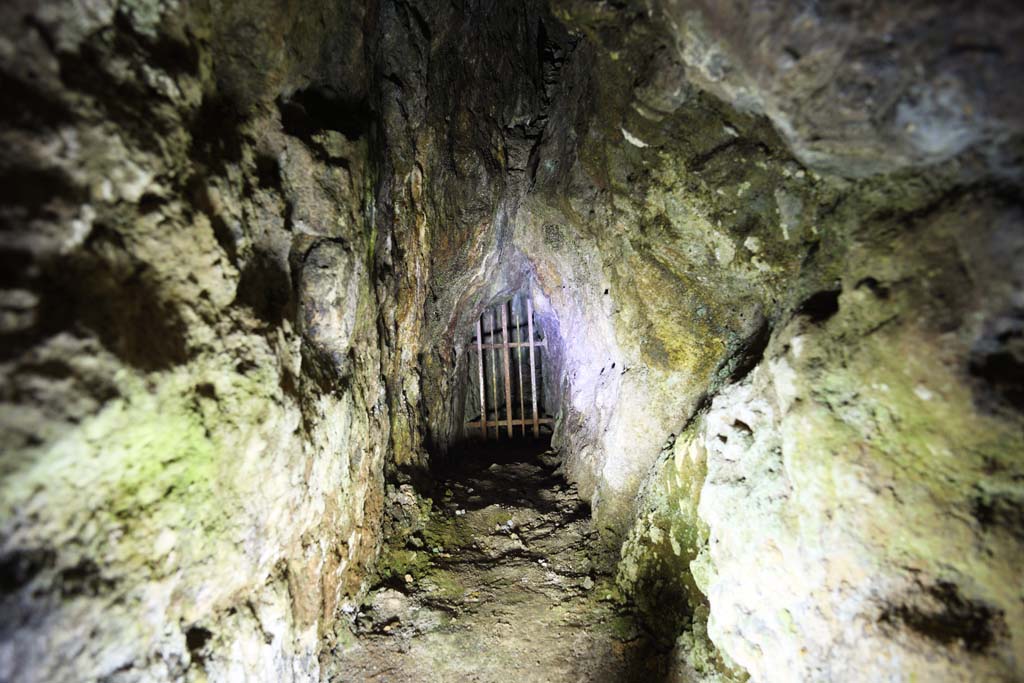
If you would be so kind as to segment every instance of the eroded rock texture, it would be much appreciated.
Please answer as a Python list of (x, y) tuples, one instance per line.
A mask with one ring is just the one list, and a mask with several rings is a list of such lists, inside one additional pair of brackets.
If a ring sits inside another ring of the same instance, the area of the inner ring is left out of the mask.
[[(335, 61), (361, 49), (363, 11), (318, 5), (239, 7), (153, 3), (15, 3), (3, 7), (4, 158), (3, 257), (3, 362), (2, 611), (0, 678), (11, 681), (212, 679), (315, 680), (322, 639), (330, 635), (341, 596), (357, 591), (378, 544), (387, 426), (375, 292), (371, 278), (372, 237), (363, 206), (372, 190), (365, 128), (346, 114), (347, 103), (365, 101), (365, 73)], [(312, 87), (328, 88), (329, 97), (304, 93)]]
[(471, 324), (486, 306), (529, 289), (544, 333), (562, 469), (589, 503), (603, 543), (621, 553), (617, 582), (664, 648), (673, 647), (677, 680), (1014, 680), (1024, 674), (1024, 596), (1019, 569), (1024, 541), (1024, 218), (1021, 207), (1021, 93), (1012, 86), (1024, 60), (1024, 13), (1013, 3), (620, 2), (189, 2), (14, 0), (0, 8), (2, 195), (0, 550), (0, 679), (22, 680), (313, 680), (345, 663), (323, 665), (365, 591), (385, 533), (402, 537), (403, 520), (384, 511), (388, 498), (430, 495), (430, 466), (462, 439)]

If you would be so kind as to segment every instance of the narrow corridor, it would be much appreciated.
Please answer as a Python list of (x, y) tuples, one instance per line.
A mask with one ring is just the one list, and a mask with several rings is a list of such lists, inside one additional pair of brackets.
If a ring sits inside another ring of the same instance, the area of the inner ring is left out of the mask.
[(351, 635), (345, 633), (326, 665), (332, 681), (650, 681), (660, 679), (662, 659), (623, 607), (592, 530), (588, 507), (558, 473), (553, 454), (489, 444), (486, 452), (459, 459), (463, 466), (447, 472), (425, 525), (404, 547), (387, 549), (382, 557), (378, 587), (352, 615)]

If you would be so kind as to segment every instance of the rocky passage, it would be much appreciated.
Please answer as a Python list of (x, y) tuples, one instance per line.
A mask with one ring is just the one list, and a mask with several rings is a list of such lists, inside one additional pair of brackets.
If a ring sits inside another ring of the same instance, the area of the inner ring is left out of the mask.
[(381, 585), (358, 607), (348, 607), (350, 630), (326, 659), (327, 681), (344, 681), (648, 681), (664, 672), (664, 658), (624, 606), (593, 531), (588, 507), (556, 469), (558, 459), (525, 451), (496, 451), (491, 447), (451, 472), (440, 488), (441, 501), (402, 547), (388, 548), (381, 563)]
[[(347, 0), (5, 0), (0, 6), (0, 369), (0, 682), (204, 683), (393, 680), (663, 680), (667, 682), (1024, 681), (1024, 89), (1024, 5), (1018, 0), (811, 2), (804, 0)], [(472, 340), (479, 315), (519, 294), (532, 297), (554, 456), (456, 459), (476, 413)]]

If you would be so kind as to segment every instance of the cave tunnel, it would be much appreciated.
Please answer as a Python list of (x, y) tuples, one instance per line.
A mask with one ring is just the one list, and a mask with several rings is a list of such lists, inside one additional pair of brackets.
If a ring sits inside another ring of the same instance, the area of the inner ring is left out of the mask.
[(1024, 680), (1024, 98), (1024, 7), (1018, 1), (706, 2), (699, 0), (250, 0), (246, 2), (11, 0), (0, 6), (0, 378), (0, 682), (658, 681), (668, 683)]

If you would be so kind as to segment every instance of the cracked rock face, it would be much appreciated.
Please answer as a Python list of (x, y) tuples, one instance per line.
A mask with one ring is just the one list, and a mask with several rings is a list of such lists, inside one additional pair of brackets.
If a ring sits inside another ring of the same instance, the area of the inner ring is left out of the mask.
[[(366, 141), (350, 130), (289, 131), (295, 117), (274, 101), (335, 68), (318, 60), (323, 24), (338, 23), (360, 42), (359, 12), (309, 6), (286, 12), (268, 5), (237, 10), (148, 3), (16, 3), (5, 4), (2, 68), (5, 93), (3, 237), (3, 484), (0, 488), (0, 565), (3, 573), (0, 678), (7, 680), (212, 680), (318, 678), (317, 653), (342, 596), (357, 591), (376, 550), (387, 430), (373, 289), (365, 260), (370, 251), (361, 207), (368, 183)], [(360, 98), (361, 74), (350, 70), (348, 93)]]
[[(1021, 567), (1024, 517), (1024, 215), (1021, 196), (1022, 94), (1013, 86), (1024, 60), (1024, 15), (1015, 2), (752, 3), (657, 0), (630, 2), (193, 2), (14, 0), (0, 7), (0, 137), (7, 152), (0, 161), (0, 575), (0, 680), (318, 680), (336, 670), (345, 635), (336, 628), (389, 566), (384, 540), (414, 536), (427, 527), (432, 470), (464, 439), (468, 344), (477, 315), (518, 292), (531, 292), (542, 331), (559, 466), (593, 514), (594, 537), (619, 558), (615, 582), (665, 651), (676, 680), (1016, 680), (1024, 660)], [(394, 616), (412, 605), (403, 581), (376, 609)], [(482, 547), (507, 555), (510, 534), (478, 530)]]
[[(1000, 85), (1024, 61), (1024, 49), (1020, 47), (1021, 18), (1011, 3), (953, 3), (940, 6), (930, 2), (842, 4), (828, 7), (799, 3), (699, 2), (648, 2), (649, 10), (671, 26), (673, 59), (696, 85), (746, 110), (766, 114), (802, 163), (845, 176), (859, 176), (949, 160), (971, 147), (1001, 167), (1015, 165), (1003, 145), (1021, 131), (1019, 95)], [(670, 97), (658, 101), (662, 110), (673, 107)]]
[[(1017, 564), (1022, 554), (1015, 522), (989, 515), (989, 499), (1004, 509), (1019, 509), (1018, 474), (1022, 431), (990, 409), (962, 379), (983, 318), (998, 314), (1016, 294), (964, 278), (979, 252), (938, 260), (926, 250), (888, 265), (886, 281), (907, 283), (889, 288), (865, 275), (882, 267), (876, 256), (853, 256), (836, 311), (826, 319), (798, 315), (776, 334), (763, 362), (748, 379), (716, 396), (695, 436), (707, 456), (707, 474), (698, 510), (710, 529), (702, 585), (711, 605), (710, 635), (758, 680), (892, 678), (911, 672), (934, 681), (969, 677), (1009, 680), (1018, 675), (1020, 602)], [(985, 215), (977, 236), (982, 243), (1019, 243), (1022, 234), (999, 218), (1002, 208), (971, 197), (921, 219), (915, 227), (917, 240), (940, 242), (953, 238), (952, 216)], [(912, 291), (918, 286), (957, 289), (959, 302), (926, 302)], [(914, 316), (900, 315), (901, 305), (914, 299)]]
[[(959, 199), (917, 219), (912, 234), (892, 233), (891, 259), (863, 244), (852, 250), (839, 289), (812, 297), (774, 333), (762, 360), (745, 379), (720, 392), (701, 416), (666, 449), (642, 498), (641, 514), (624, 547), (619, 582), (642, 599), (650, 587), (675, 572), (679, 579), (660, 588), (686, 597), (694, 619), (709, 609), (708, 634), (723, 654), (758, 680), (820, 680), (899, 679), (912, 674), (935, 680), (970, 678), (1012, 680), (1019, 673), (1019, 534), (1021, 429), (999, 386), (970, 379), (979, 341), (989, 338), (987, 318), (1002, 320), (1020, 291), (974, 269), (988, 245), (1020, 244), (1021, 230), (1008, 223), (1003, 205), (973, 196)], [(955, 225), (972, 217), (979, 228), (971, 247), (958, 241)], [(949, 243), (964, 244), (960, 251), (939, 256), (932, 250)], [(925, 297), (920, 288), (957, 294)], [(683, 641), (676, 645), (682, 660), (690, 655)], [(912, 252), (903, 246), (910, 239), (924, 247)], [(1001, 261), (989, 251), (985, 263)]]

